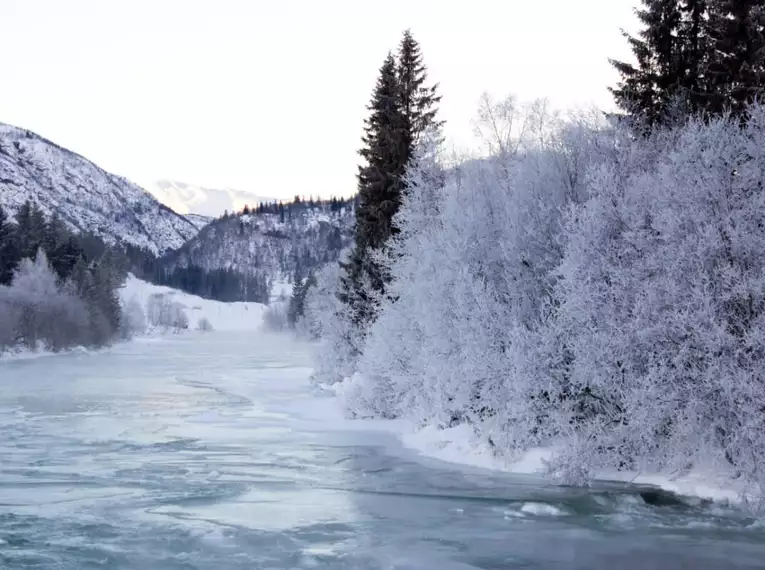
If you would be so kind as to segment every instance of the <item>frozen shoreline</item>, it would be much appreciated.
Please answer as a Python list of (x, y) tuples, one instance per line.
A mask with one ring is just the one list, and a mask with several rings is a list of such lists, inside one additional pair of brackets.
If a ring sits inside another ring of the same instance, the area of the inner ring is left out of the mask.
[[(535, 448), (527, 451), (514, 461), (496, 455), (488, 445), (475, 436), (470, 426), (464, 424), (445, 429), (429, 426), (420, 428), (405, 420), (376, 420), (345, 420), (351, 425), (356, 424), (358, 429), (385, 431), (395, 436), (405, 448), (421, 456), (457, 465), (516, 474), (546, 476), (546, 461), (553, 457), (555, 451), (550, 448)], [(651, 473), (603, 471), (595, 479), (602, 481), (616, 481), (657, 487), (673, 494), (735, 506), (745, 506), (748, 501), (753, 502), (752, 507), (761, 510), (758, 504), (763, 501), (733, 480), (720, 475), (693, 472), (677, 477), (660, 473)], [(321, 385), (322, 389), (332, 394), (339, 414), (343, 415), (340, 395), (343, 390), (342, 384), (333, 386)]]
[[(493, 454), (490, 448), (474, 436), (469, 426), (464, 425), (446, 429), (438, 429), (431, 426), (416, 430), (403, 431), (398, 434), (404, 446), (424, 456), (435, 458), (446, 462), (518, 474), (544, 474), (545, 464), (553, 455), (554, 451), (548, 448), (537, 448), (526, 451), (518, 460), (509, 461)], [(694, 472), (677, 477), (659, 473), (654, 474), (633, 472), (603, 471), (596, 476), (598, 480), (622, 482), (654, 486), (675, 494), (734, 505), (744, 504), (746, 493), (735, 481)]]

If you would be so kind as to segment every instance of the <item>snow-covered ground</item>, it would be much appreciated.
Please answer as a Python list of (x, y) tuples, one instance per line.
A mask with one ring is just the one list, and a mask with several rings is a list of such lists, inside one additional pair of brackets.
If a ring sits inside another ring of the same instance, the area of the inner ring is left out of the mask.
[(173, 301), (180, 303), (184, 307), (189, 320), (189, 329), (197, 329), (200, 320), (207, 319), (211, 324), (214, 330), (225, 331), (253, 331), (260, 328), (265, 306), (259, 303), (247, 302), (236, 302), (228, 303), (206, 299), (164, 286), (155, 285), (141, 280), (130, 274), (125, 285), (121, 292), (121, 297), (125, 305), (134, 299), (146, 310), (148, 299), (155, 294), (163, 294)]

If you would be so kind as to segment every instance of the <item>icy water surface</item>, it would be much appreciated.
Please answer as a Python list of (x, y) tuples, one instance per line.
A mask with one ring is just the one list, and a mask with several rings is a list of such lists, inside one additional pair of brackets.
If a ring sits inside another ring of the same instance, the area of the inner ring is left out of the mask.
[(389, 434), (351, 430), (333, 418), (331, 402), (312, 393), (308, 385), (309, 365), (305, 348), (285, 337), (240, 333), (213, 333), (152, 342), (134, 342), (101, 354), (73, 354), (0, 364), (0, 568), (190, 570), (337, 568), (354, 569), (698, 569), (765, 568), (765, 523), (715, 505), (667, 500), (651, 506), (633, 489), (603, 486), (587, 491), (557, 487), (536, 479), (471, 470), (419, 459), (401, 449)]

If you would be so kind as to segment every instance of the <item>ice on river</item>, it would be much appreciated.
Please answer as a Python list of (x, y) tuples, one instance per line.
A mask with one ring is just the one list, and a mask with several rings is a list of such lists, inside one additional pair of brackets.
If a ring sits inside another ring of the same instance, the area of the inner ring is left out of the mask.
[(611, 484), (586, 490), (557, 487), (539, 478), (458, 466), (414, 455), (378, 424), (345, 421), (334, 400), (309, 386), (310, 364), (307, 347), (285, 336), (246, 331), (218, 332), (123, 344), (105, 352), (62, 354), (43, 359), (0, 361), (0, 569), (284, 569), (307, 568), (387, 569), (553, 568), (577, 569), (762, 568), (765, 552), (764, 525), (734, 510), (705, 503), (648, 504), (633, 488)]

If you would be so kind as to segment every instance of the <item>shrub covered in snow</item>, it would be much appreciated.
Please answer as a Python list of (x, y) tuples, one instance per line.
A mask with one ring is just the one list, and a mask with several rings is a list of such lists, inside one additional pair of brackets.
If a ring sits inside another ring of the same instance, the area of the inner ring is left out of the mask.
[(148, 298), (146, 309), (148, 323), (153, 327), (157, 327), (166, 330), (172, 329), (175, 333), (189, 328), (189, 324), (188, 317), (184, 305), (181, 303), (172, 299), (172, 295), (164, 293), (154, 293)]
[(263, 327), (267, 330), (275, 332), (285, 331), (288, 327), (288, 309), (286, 301), (281, 302), (277, 301), (270, 304), (263, 313)]
[(369, 330), (354, 330), (335, 296), (337, 276), (326, 269), (306, 297), (306, 328), (321, 339), (317, 370), (322, 383), (353, 376), (342, 396), (351, 416), (408, 417), (437, 427), (466, 423), (496, 452), (512, 456), (539, 444), (561, 449), (549, 467), (573, 481), (585, 481), (601, 468), (675, 472), (696, 467), (725, 470), (765, 490), (765, 255), (765, 107), (754, 106), (746, 125), (736, 120), (695, 121), (643, 138), (584, 116), (563, 121), (538, 104), (522, 112), (507, 101), (496, 107), (487, 99), (480, 120), (492, 122), (491, 156), (444, 169), (425, 146), (409, 170), (407, 196), (395, 221), (401, 231), (382, 255), (393, 281)]

